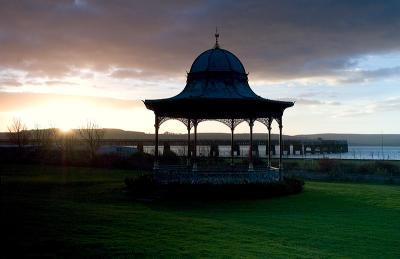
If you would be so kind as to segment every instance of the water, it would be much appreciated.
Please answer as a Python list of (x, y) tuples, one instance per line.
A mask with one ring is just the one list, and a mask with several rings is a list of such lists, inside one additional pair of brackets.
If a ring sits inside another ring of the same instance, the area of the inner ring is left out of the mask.
[[(400, 146), (384, 146), (383, 148), (380, 146), (349, 146), (348, 149), (349, 151), (347, 153), (331, 154), (306, 154), (305, 158), (325, 158), (346, 159), (353, 159), (384, 160), (400, 160)], [(296, 158), (305, 157), (300, 155), (292, 155), (288, 157)]]

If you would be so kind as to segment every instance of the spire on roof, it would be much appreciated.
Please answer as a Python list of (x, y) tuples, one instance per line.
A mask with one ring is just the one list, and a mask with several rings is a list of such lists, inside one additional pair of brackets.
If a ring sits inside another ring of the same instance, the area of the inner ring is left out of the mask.
[(214, 48), (219, 48), (218, 37), (219, 39), (218, 27), (216, 27), (215, 35), (215, 39), (216, 39)]

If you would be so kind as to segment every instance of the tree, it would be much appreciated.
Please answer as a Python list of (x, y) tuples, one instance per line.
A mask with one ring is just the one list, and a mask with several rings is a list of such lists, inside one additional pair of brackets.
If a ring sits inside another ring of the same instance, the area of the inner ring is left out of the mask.
[(85, 125), (78, 130), (80, 136), (85, 143), (88, 149), (91, 160), (95, 158), (97, 149), (100, 147), (101, 141), (103, 139), (104, 135), (104, 129), (99, 128), (98, 124), (92, 121), (87, 121), (86, 125)]
[(54, 136), (52, 130), (53, 129), (41, 129), (38, 124), (35, 124), (35, 127), (32, 131), (32, 139), (35, 144), (42, 150), (48, 150), (50, 149), (52, 144), (54, 141)]
[(22, 150), (24, 146), (28, 144), (30, 139), (30, 133), (27, 129), (26, 125), (20, 120), (22, 119), (14, 118), (11, 125), (8, 128), (9, 133), (8, 134), (10, 142), (18, 146), (19, 150)]

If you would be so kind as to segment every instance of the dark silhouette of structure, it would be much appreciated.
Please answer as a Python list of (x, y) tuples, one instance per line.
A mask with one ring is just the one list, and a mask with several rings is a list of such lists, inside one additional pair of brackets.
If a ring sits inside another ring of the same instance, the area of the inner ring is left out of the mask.
[[(175, 119), (184, 123), (188, 132), (187, 146), (188, 144), (187, 165), (192, 171), (197, 171), (196, 159), (197, 155), (197, 127), (200, 122), (207, 120), (217, 120), (228, 126), (231, 131), (231, 156), (234, 157), (234, 130), (237, 125), (244, 121), (248, 122), (250, 129), (249, 156), (248, 171), (253, 171), (253, 126), (255, 121), (259, 121), (267, 127), (268, 133), (268, 166), (271, 167), (271, 124), (274, 119), (278, 122), (280, 135), (279, 140), (281, 148), (282, 146), (282, 131), (283, 125), (282, 120), (284, 109), (294, 106), (294, 102), (289, 102), (266, 99), (255, 94), (250, 87), (248, 81), (248, 74), (241, 62), (235, 55), (224, 49), (220, 48), (218, 40), (219, 34), (215, 34), (216, 41), (214, 47), (202, 53), (195, 59), (187, 76), (187, 83), (182, 92), (171, 98), (151, 100), (144, 101), (147, 108), (154, 111), (155, 115), (155, 158), (154, 169), (159, 170), (158, 157), (158, 132), (161, 124), (170, 119)], [(194, 145), (193, 158), (190, 151), (190, 130), (194, 128)], [(282, 149), (280, 148), (279, 168), (282, 168)]]

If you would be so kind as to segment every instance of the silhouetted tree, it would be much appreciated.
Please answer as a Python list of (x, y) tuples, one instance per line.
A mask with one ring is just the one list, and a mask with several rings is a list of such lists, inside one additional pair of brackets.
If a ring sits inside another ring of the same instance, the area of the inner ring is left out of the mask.
[(54, 136), (52, 130), (53, 129), (41, 129), (38, 124), (35, 124), (35, 128), (32, 131), (32, 139), (33, 143), (37, 145), (40, 149), (45, 150), (49, 150), (54, 141)]
[(85, 125), (78, 130), (80, 136), (85, 143), (88, 149), (91, 160), (95, 158), (97, 149), (100, 147), (101, 141), (103, 139), (104, 135), (104, 129), (99, 128), (98, 124), (92, 121), (87, 121), (86, 125)]
[(21, 121), (21, 119), (14, 118), (11, 125), (8, 128), (9, 133), (8, 134), (10, 142), (18, 146), (19, 150), (22, 150), (24, 146), (28, 144), (30, 139), (30, 133), (27, 129), (26, 125)]

